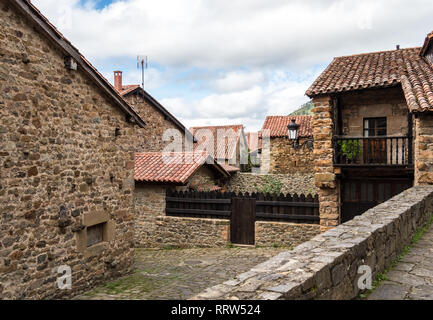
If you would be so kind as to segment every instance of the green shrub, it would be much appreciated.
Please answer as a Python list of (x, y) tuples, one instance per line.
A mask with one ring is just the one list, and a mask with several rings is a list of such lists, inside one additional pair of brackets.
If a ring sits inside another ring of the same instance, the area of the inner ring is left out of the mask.
[(265, 176), (263, 182), (259, 187), (258, 185), (257, 191), (263, 193), (268, 193), (272, 195), (279, 195), (281, 192), (283, 187), (283, 183), (279, 180), (277, 178), (270, 176)]

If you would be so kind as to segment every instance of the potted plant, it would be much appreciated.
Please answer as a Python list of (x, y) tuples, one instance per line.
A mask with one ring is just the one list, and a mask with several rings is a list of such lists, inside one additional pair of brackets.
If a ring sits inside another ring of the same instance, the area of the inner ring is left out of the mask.
[(338, 152), (338, 156), (341, 157), (343, 163), (349, 163), (356, 162), (359, 158), (360, 153), (361, 155), (361, 143), (357, 140), (340, 140), (337, 142)]

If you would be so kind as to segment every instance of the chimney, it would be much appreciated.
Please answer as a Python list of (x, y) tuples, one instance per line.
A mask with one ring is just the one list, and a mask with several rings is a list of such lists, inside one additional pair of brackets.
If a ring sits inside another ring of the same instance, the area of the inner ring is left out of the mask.
[(122, 71), (114, 71), (114, 86), (117, 91), (122, 91)]
[(396, 50), (400, 50), (400, 45), (396, 45)]

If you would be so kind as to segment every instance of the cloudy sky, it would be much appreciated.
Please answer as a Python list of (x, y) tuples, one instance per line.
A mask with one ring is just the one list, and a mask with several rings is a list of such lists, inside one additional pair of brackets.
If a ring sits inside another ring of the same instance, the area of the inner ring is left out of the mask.
[(124, 84), (137, 84), (141, 82), (141, 73), (136, 67), (137, 55), (146, 55), (150, 58), (146, 79), (146, 90), (160, 102), (188, 127), (196, 125), (244, 124), (249, 132), (260, 129), (266, 115), (287, 115), (309, 99), (304, 95), (307, 88), (334, 57), (364, 52), (394, 49), (397, 43), (403, 48), (422, 45), (425, 35), (432, 30), (433, 7), (430, 0), (354, 0), (131, 0), (33, 0), (33, 2), (98, 69), (108, 80), (113, 81), (112, 70), (123, 70)]

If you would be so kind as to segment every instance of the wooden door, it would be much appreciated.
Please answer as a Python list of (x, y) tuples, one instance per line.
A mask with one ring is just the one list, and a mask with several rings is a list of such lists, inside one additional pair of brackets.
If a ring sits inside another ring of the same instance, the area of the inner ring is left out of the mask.
[(412, 186), (414, 182), (409, 178), (365, 178), (353, 179), (345, 179), (342, 181), (341, 222), (345, 222), (363, 213), (369, 209), (389, 199)]
[[(385, 138), (373, 138), (371, 139), (363, 139), (363, 159), (365, 164), (387, 164), (387, 144)], [(364, 118), (363, 136), (367, 137), (386, 136), (387, 132), (387, 122), (386, 117), (381, 117), (377, 118)]]
[(364, 150), (363, 155), (364, 159), (364, 163), (369, 164), (387, 164), (387, 146), (386, 139), (382, 139), (378, 138), (379, 139), (372, 139), (364, 140)]
[(235, 244), (239, 244), (254, 245), (255, 241), (255, 230), (256, 200), (252, 198), (232, 198), (232, 209), (230, 227), (230, 241)]

